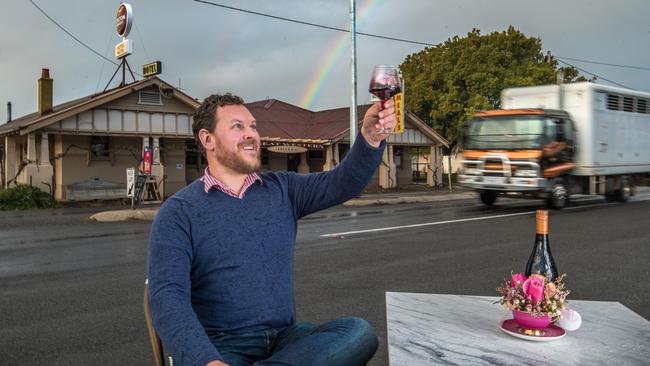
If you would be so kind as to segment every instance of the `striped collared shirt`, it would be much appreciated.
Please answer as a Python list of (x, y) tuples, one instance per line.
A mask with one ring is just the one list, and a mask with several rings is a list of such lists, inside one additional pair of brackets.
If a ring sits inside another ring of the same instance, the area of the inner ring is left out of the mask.
[(200, 179), (204, 184), (204, 190), (207, 194), (211, 188), (215, 188), (228, 195), (237, 198), (241, 199), (244, 195), (247, 190), (258, 180), (261, 185), (262, 180), (257, 173), (252, 173), (247, 176), (241, 189), (239, 194), (238, 194), (227, 186), (221, 181), (217, 179), (210, 175), (207, 166), (204, 171), (204, 175)]

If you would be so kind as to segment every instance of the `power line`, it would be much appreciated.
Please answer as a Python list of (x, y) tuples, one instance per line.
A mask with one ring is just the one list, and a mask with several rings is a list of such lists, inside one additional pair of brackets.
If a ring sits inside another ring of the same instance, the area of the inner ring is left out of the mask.
[(632, 88), (616, 82), (605, 78), (601, 76), (591, 72), (585, 70), (581, 68), (566, 62), (559, 59), (557, 60), (562, 63), (575, 68), (583, 72), (597, 77), (598, 78), (606, 81), (621, 87), (626, 88), (632, 90), (636, 90)]
[[(305, 21), (273, 15), (249, 10), (215, 3), (203, 0), (193, 0), (194, 2), (206, 4), (231, 10), (260, 16), (294, 23), (320, 28), (332, 30), (349, 33), (350, 31), (346, 29), (329, 26)], [(435, 44), (404, 39), (367, 33), (360, 32), (356, 32), (356, 34), (365, 36), (408, 43), (429, 46), (435, 46)]]
[[(236, 11), (274, 19), (320, 28), (349, 33), (349, 30), (320, 24), (283, 17), (249, 10), (202, 0), (191, 0), (195, 2), (214, 6)], [(646, 70), (650, 70), (650, 68), (646, 68), (624, 65), (600, 63), (600, 62), (582, 60), (565, 57), (557, 57), (558, 61), (575, 68), (585, 73), (596, 76), (600, 79), (604, 80), (613, 84), (633, 90), (633, 89), (583, 69), (558, 59), (564, 59), (601, 64), (612, 66), (625, 67)], [(396, 41), (427, 46), (436, 46), (435, 44), (379, 35), (367, 33), (357, 32), (357, 34), (370, 37)]]
[[(99, 86), (103, 75), (103, 70), (106, 63), (107, 62), (103, 61), (102, 64), (95, 91), (96, 94), (99, 90)], [(112, 30), (109, 34), (108, 41), (107, 39), (107, 44), (105, 53), (108, 53), (110, 49), (110, 47), (112, 36)]]
[[(192, 0), (195, 2), (206, 4), (231, 10), (284, 21), (325, 29), (349, 33), (350, 31), (346, 29), (293, 19), (249, 10), (215, 3), (203, 0)], [(604, 65), (622, 67), (643, 70), (650, 70), (649, 68), (626, 65), (613, 64), (556, 56), (559, 62), (575, 68), (585, 73), (598, 77), (598, 78), (619, 86), (633, 90), (634, 89), (603, 77), (597, 74), (593, 73), (561, 60), (565, 59)], [(53, 23), (80, 44), (101, 58), (117, 66), (120, 66), (115, 61), (107, 58), (99, 53), (79, 39), (70, 32), (51, 17), (32, 0), (29, 2)], [(369, 37), (428, 46), (436, 46), (435, 44), (410, 40), (393, 37), (379, 35), (361, 32), (357, 32), (357, 34)], [(142, 75), (136, 72), (138, 76)]]
[[(121, 65), (108, 58), (104, 56), (82, 41), (75, 36), (55, 20), (46, 12), (36, 4), (33, 0), (29, 0), (31, 4), (35, 7), (45, 16), (53, 23), (59, 28), (80, 44), (101, 58), (117, 66)], [(142, 76), (142, 75), (136, 72), (137, 76)]]
[(105, 60), (110, 62), (117, 66), (118, 64), (102, 55), (76, 37), (66, 29), (57, 22), (51, 17), (32, 0), (29, 2), (35, 7), (45, 16), (58, 27), (62, 30), (72, 38), (79, 43), (89, 50)]
[(586, 63), (596, 64), (609, 66), (625, 68), (650, 71), (650, 68), (646, 67), (628, 65), (618, 64), (609, 63), (594, 61), (587, 60), (574, 58), (559, 56), (555, 56), (556, 58)]

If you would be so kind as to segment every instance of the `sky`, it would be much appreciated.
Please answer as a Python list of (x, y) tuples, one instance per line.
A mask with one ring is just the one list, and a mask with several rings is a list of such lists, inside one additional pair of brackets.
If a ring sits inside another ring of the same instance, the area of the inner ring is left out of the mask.
[[(349, 34), (250, 14), (189, 0), (130, 0), (134, 22), (129, 37), (135, 51), (127, 59), (133, 70), (141, 73), (141, 65), (159, 59), (163, 66), (161, 78), (199, 100), (212, 93), (231, 92), (242, 96), (246, 102), (273, 98), (314, 110), (345, 107), (351, 104)], [(510, 24), (528, 36), (541, 38), (544, 52), (549, 51), (563, 60), (601, 77), (598, 82), (609, 85), (602, 78), (608, 79), (633, 89), (650, 92), (650, 0), (551, 0), (539, 1), (517, 0), (356, 0), (357, 31), (438, 45), (451, 37), (465, 35), (475, 27), (484, 34), (505, 30)], [(11, 100), (14, 119), (37, 110), (37, 81), (43, 68), (49, 68), (54, 82), (54, 103), (58, 104), (104, 90), (117, 66), (94, 53), (64, 32), (38, 10), (34, 3), (69, 32), (89, 47), (114, 62), (114, 45), (122, 40), (115, 32), (115, 14), (121, 2), (116, 0), (4, 0), (0, 18), (0, 124), (7, 121), (6, 104)], [(215, 3), (337, 28), (350, 29), (350, 0), (207, 0)], [(409, 55), (423, 50), (426, 46), (357, 35), (357, 85), (358, 104), (370, 102), (367, 86), (373, 64), (400, 64)], [(617, 67), (569, 60), (569, 58), (641, 68)], [(119, 75), (108, 87), (117, 86)]]

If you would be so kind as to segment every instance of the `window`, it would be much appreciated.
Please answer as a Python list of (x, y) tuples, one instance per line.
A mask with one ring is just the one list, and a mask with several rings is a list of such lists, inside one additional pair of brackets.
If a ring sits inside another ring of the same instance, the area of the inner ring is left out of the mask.
[(90, 146), (90, 154), (91, 160), (110, 160), (110, 138), (107, 136), (92, 136)]
[(147, 105), (163, 105), (162, 100), (161, 94), (159, 92), (155, 91), (140, 91), (138, 95), (138, 104)]
[(570, 120), (563, 120), (563, 123), (562, 123), (564, 135), (567, 141), (569, 142), (573, 141), (573, 128), (572, 124)]
[(607, 109), (620, 111), (641, 113), (646, 114), (650, 113), (647, 99), (636, 98), (631, 96), (623, 96), (617, 95), (607, 94)]
[(607, 97), (607, 109), (612, 110), (620, 110), (619, 103), (619, 96), (617, 95), (608, 94)]
[(630, 97), (624, 97), (623, 100), (623, 107), (624, 111), (628, 112), (632, 112), (634, 111), (633, 107), (634, 103), (634, 99)]

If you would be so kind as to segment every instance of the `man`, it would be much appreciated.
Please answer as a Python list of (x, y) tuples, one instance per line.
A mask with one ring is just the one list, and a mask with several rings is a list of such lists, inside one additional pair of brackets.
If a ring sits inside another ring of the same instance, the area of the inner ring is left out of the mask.
[(293, 254), (298, 219), (313, 212), (339, 204), (359, 194), (368, 183), (380, 161), (388, 134), (377, 133), (382, 126), (392, 130), (396, 122), (393, 102), (376, 103), (365, 114), (360, 134), (344, 160), (333, 171), (307, 174), (281, 172), (255, 173), (260, 167), (261, 145), (255, 119), (238, 96), (226, 94), (207, 97), (194, 115), (193, 134), (209, 162), (204, 175), (168, 199), (158, 212), (151, 231), (148, 268), (150, 300), (154, 325), (162, 341), (179, 365), (219, 366), (262, 365), (364, 365), (375, 353), (378, 344), (374, 329), (363, 319), (347, 317), (319, 325), (296, 322), (292, 288)]

